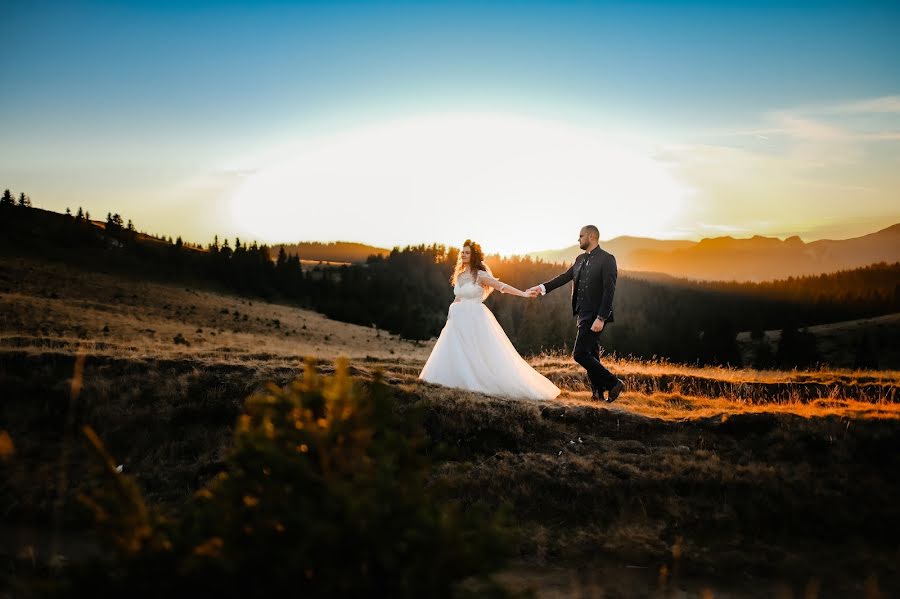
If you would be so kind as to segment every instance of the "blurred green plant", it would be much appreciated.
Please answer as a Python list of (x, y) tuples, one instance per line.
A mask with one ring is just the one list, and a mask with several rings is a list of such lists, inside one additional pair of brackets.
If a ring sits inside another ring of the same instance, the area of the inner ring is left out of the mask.
[(263, 392), (250, 396), (236, 426), (234, 447), (227, 461), (227, 469), (198, 491), (177, 517), (166, 518), (146, 506), (132, 478), (120, 472), (93, 430), (85, 429), (88, 442), (102, 467), (104, 483), (82, 499), (93, 511), (98, 527), (114, 550), (109, 558), (69, 568), (67, 592), (129, 597), (195, 594), (226, 597), (267, 596), (323, 596), (448, 597), (472, 594), (502, 596), (507, 594), (489, 575), (503, 564), (509, 544), (496, 516), (474, 508), (464, 510), (446, 500), (443, 491), (429, 480), (428, 440), (420, 424), (421, 415), (416, 408), (399, 409), (379, 374), (367, 385), (350, 377), (346, 360), (338, 361), (334, 376), (319, 376), (313, 359), (307, 359), (303, 376), (283, 388), (270, 383)]

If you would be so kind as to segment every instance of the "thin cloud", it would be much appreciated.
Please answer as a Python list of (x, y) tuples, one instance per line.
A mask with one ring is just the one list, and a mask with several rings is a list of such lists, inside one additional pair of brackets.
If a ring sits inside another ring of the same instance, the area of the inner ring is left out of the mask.
[[(791, 139), (826, 143), (831, 142), (889, 142), (900, 141), (900, 133), (891, 115), (900, 114), (900, 95), (894, 95), (821, 106), (796, 107), (763, 113), (761, 125), (737, 128), (707, 130), (697, 136), (708, 138), (749, 137), (766, 141), (780, 136)], [(862, 115), (881, 116), (883, 128), (876, 130), (860, 130), (851, 125), (853, 118)]]
[(857, 139), (864, 141), (900, 141), (900, 131), (886, 131), (882, 132), (878, 132), (861, 134), (857, 136)]
[(825, 108), (821, 112), (832, 113), (900, 113), (900, 95), (893, 95), (839, 104)]
[(832, 141), (845, 140), (853, 138), (853, 134), (839, 127), (799, 115), (786, 112), (773, 113), (770, 118), (779, 126), (775, 129), (781, 133), (795, 138), (820, 141)]

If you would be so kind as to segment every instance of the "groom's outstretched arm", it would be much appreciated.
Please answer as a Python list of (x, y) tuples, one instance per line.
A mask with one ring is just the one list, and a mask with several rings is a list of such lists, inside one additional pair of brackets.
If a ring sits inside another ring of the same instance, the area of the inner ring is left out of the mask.
[(574, 263), (566, 272), (565, 272), (545, 283), (538, 286), (542, 294), (548, 293), (560, 287), (573, 279)]

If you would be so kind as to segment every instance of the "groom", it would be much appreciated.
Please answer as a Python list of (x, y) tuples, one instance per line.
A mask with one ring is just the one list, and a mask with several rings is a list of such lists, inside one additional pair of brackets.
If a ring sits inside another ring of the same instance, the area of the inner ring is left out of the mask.
[(605, 368), (599, 360), (600, 352), (599, 336), (607, 324), (613, 322), (612, 306), (617, 276), (616, 258), (599, 247), (599, 229), (593, 225), (586, 225), (579, 232), (579, 247), (586, 252), (579, 255), (572, 266), (566, 272), (543, 284), (528, 289), (527, 293), (532, 297), (548, 293), (570, 281), (574, 281), (572, 295), (573, 315), (577, 317), (577, 334), (573, 354), (574, 360), (586, 370), (592, 386), (592, 399), (599, 400), (603, 398), (603, 392), (608, 391), (607, 403), (615, 401), (624, 389), (624, 383)]

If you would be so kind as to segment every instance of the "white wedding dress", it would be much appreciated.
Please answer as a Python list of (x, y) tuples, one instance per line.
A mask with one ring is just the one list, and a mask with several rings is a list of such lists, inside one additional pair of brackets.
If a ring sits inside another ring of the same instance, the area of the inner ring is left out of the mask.
[(459, 301), (450, 305), (447, 321), (419, 376), (419, 380), (444, 386), (515, 398), (554, 399), (561, 392), (554, 384), (531, 367), (518, 353), (490, 310), (482, 302), (490, 291), (485, 287), (500, 288), (503, 284), (486, 272), (480, 270), (476, 282), (468, 271), (459, 275), (453, 292)]

